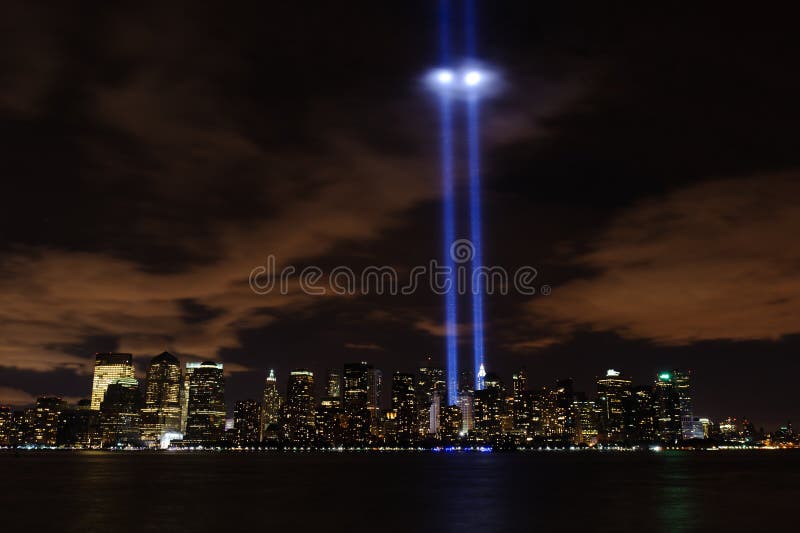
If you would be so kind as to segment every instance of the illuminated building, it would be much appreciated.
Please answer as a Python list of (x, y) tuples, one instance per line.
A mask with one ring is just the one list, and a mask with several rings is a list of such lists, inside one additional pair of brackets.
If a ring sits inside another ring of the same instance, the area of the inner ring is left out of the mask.
[(97, 353), (95, 356), (95, 361), (91, 401), (91, 409), (95, 410), (99, 410), (107, 388), (111, 383), (118, 379), (125, 378), (134, 378), (134, 369), (132, 363), (132, 355), (125, 353)]
[(101, 445), (100, 416), (98, 411), (91, 410), (91, 399), (79, 400), (78, 405), (74, 408), (68, 408), (62, 411), (59, 416), (57, 442), (59, 446), (89, 448)]
[(524, 435), (528, 433), (530, 413), (526, 408), (526, 397), (528, 392), (527, 385), (527, 375), (525, 369), (520, 369), (512, 374), (512, 400), (511, 411), (514, 429)]
[[(417, 395), (418, 425), (418, 434), (422, 437), (436, 433), (438, 426), (440, 408), (446, 395), (446, 379), (444, 369), (432, 366), (430, 356), (424, 364), (420, 366), (418, 370), (416, 390)], [(436, 401), (437, 405), (433, 406)]]
[(697, 424), (700, 429), (698, 430), (702, 432), (702, 437), (697, 437), (705, 439), (711, 438), (713, 431), (713, 423), (707, 418), (701, 417), (697, 419)]
[(753, 425), (748, 419), (744, 418), (738, 419), (734, 417), (728, 417), (719, 423), (719, 429), (720, 437), (725, 441), (731, 443), (748, 443), (753, 441), (755, 437), (755, 431)]
[(341, 371), (334, 369), (329, 369), (327, 372), (326, 393), (327, 397), (332, 398), (341, 398), (341, 384), (342, 376)]
[(415, 376), (411, 374), (395, 372), (392, 377), (392, 410), (397, 414), (396, 423), (396, 433), (398, 442), (407, 444), (415, 440), (418, 434), (417, 425), (417, 417), (416, 394), (414, 386)]
[(439, 436), (446, 442), (453, 442), (461, 438), (464, 434), (462, 418), (462, 408), (458, 405), (451, 405), (442, 408), (441, 422), (439, 430)]
[(279, 425), (281, 416), (280, 412), (282, 404), (282, 398), (277, 387), (277, 381), (274, 370), (270, 369), (269, 373), (265, 381), (265, 385), (263, 393), (261, 411), (261, 429), (260, 440), (267, 440), (267, 432), (269, 427)]
[(461, 428), (460, 433), (466, 435), (472, 432), (475, 428), (474, 409), (473, 411), (474, 403), (473, 391), (469, 390), (464, 390), (459, 392), (457, 397), (458, 405), (461, 414), (460, 418), (461, 422)]
[(600, 410), (600, 429), (603, 439), (609, 441), (618, 441), (624, 439), (625, 429), (625, 407), (627, 400), (630, 396), (632, 383), (630, 379), (621, 376), (621, 373), (613, 369), (608, 369), (604, 378), (597, 378), (597, 404)]
[(774, 444), (793, 444), (797, 441), (797, 437), (793, 429), (791, 422), (787, 422), (787, 424), (780, 426), (770, 437), (770, 441)]
[(35, 408), (31, 407), (21, 411), (15, 411), (13, 415), (12, 445), (31, 445), (35, 444), (34, 432), (35, 420)]
[(520, 369), (512, 374), (512, 389), (514, 397), (520, 397), (522, 393), (528, 390), (527, 383), (527, 374), (525, 369)]
[(575, 422), (572, 440), (573, 444), (589, 445), (591, 446), (597, 443), (598, 438), (597, 417), (597, 411), (595, 402), (586, 399), (584, 395), (582, 395), (574, 401), (571, 407), (572, 415)]
[(36, 401), (33, 413), (33, 439), (32, 443), (38, 446), (56, 446), (57, 442), (58, 424), (59, 413), (67, 407), (60, 397), (39, 397)]
[(483, 390), (485, 386), (486, 371), (482, 363), (481, 363), (477, 370), (476, 379), (476, 384), (475, 391)]
[(663, 372), (658, 375), (653, 388), (653, 401), (655, 429), (655, 436), (658, 440), (670, 443), (675, 443), (682, 437), (681, 424), (681, 407), (679, 394), (673, 376), (670, 372)]
[(12, 445), (14, 441), (13, 434), (14, 421), (13, 416), (13, 410), (10, 406), (0, 405), (0, 447), (7, 447)]
[(287, 387), (287, 397), (285, 413), (288, 440), (294, 444), (308, 445), (313, 442), (315, 435), (315, 409), (313, 372), (303, 369), (299, 369), (291, 371)]
[(190, 362), (186, 364), (188, 379), (187, 418), (185, 440), (188, 444), (198, 444), (203, 445), (220, 443), (224, 438), (226, 413), (224, 395), (225, 382), (222, 363), (209, 362)]
[(432, 400), (427, 410), (427, 417), (423, 416), (426, 412), (424, 409), (421, 411), (423, 420), (426, 420), (428, 425), (427, 430), (420, 432), (420, 436), (424, 437), (430, 435), (434, 435), (438, 434), (440, 429), (442, 413), (442, 403), (446, 396), (445, 392), (435, 392)]
[(368, 400), (369, 422), (369, 431), (372, 436), (379, 436), (382, 431), (381, 403), (383, 376), (381, 370), (371, 368), (368, 377)]
[(625, 440), (632, 442), (651, 442), (655, 440), (655, 428), (653, 396), (653, 391), (652, 387), (640, 386), (632, 386), (630, 395), (627, 399), (625, 405)]
[(446, 393), (446, 388), (445, 373), (444, 369), (437, 367), (431, 365), (431, 358), (429, 357), (424, 365), (420, 366), (418, 370), (417, 385), (417, 389), (418, 397), (426, 402), (431, 402), (435, 393)]
[(691, 392), (691, 371), (683, 371), (675, 369), (672, 374), (678, 396), (681, 424), (681, 437), (684, 439), (691, 439), (695, 437), (695, 433), (693, 421), (693, 414)]
[(502, 416), (505, 412), (504, 407), (505, 395), (503, 385), (497, 376), (494, 373), (486, 375), (483, 383), (484, 389), (474, 391), (473, 405), (474, 427), (475, 432), (478, 437), (491, 440), (497, 437), (501, 434)]
[(343, 379), (342, 402), (343, 411), (347, 419), (346, 442), (351, 445), (363, 444), (368, 441), (370, 420), (369, 401), (369, 386), (371, 379), (372, 367), (364, 362), (359, 363), (352, 363), (344, 365)]
[(236, 445), (241, 446), (256, 444), (260, 441), (261, 433), (261, 405), (257, 400), (251, 399), (246, 399), (235, 402), (234, 411), (234, 440)]
[(559, 404), (559, 394), (557, 389), (549, 389), (545, 387), (536, 396), (534, 411), (536, 414), (533, 416), (538, 419), (535, 425), (535, 435), (545, 441), (554, 443), (563, 441), (565, 435), (565, 429), (564, 425), (565, 417), (564, 409)]
[(155, 446), (159, 444), (163, 435), (168, 432), (175, 433), (181, 430), (181, 371), (180, 364), (174, 356), (166, 351), (152, 359), (147, 371), (144, 404), (141, 415), (142, 431), (142, 439), (148, 446)]
[(104, 398), (100, 406), (100, 422), (102, 447), (141, 446), (140, 419), (141, 397), (138, 381), (134, 378), (120, 378), (108, 385)]
[(341, 406), (341, 399), (338, 397), (327, 397), (322, 399), (316, 411), (316, 438), (318, 446), (329, 447), (336, 447), (341, 446), (344, 442), (344, 428), (343, 423), (345, 420)]
[(382, 438), (385, 443), (393, 444), (397, 444), (398, 437), (397, 434), (397, 412), (391, 409), (382, 410)]
[(574, 380), (571, 378), (565, 378), (556, 381), (556, 387), (555, 389), (558, 412), (558, 423), (562, 429), (561, 433), (565, 439), (574, 439), (576, 422), (574, 417), (572, 408), (573, 404), (576, 400), (576, 395), (574, 391)]

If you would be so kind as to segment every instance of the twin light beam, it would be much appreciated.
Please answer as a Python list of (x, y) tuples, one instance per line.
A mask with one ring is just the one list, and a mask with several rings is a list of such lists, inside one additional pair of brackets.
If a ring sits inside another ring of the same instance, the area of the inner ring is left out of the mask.
[[(448, 406), (456, 404), (458, 399), (458, 366), (456, 273), (451, 248), (455, 241), (456, 219), (454, 180), (453, 101), (465, 101), (467, 126), (466, 137), (469, 186), (469, 231), (473, 248), (470, 266), (473, 273), (482, 264), (481, 207), (481, 185), (479, 147), (479, 97), (491, 77), (488, 72), (474, 66), (475, 46), (474, 0), (465, 0), (465, 41), (467, 57), (466, 66), (458, 69), (447, 66), (451, 64), (450, 43), (450, 6), (448, 0), (440, 0), (440, 60), (443, 67), (436, 70), (429, 75), (429, 83), (438, 91), (440, 111), (443, 203), (443, 227), (444, 261), (447, 268), (449, 288), (445, 295)], [(483, 389), (484, 365), (483, 297), (480, 286), (474, 286), (472, 292), (473, 345), (475, 390)]]

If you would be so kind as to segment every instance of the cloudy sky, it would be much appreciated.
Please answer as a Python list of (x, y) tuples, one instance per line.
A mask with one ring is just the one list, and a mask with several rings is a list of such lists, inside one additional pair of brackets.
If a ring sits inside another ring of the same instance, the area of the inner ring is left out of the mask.
[[(320, 372), (348, 361), (367, 360), (386, 371), (412, 371), (426, 355), (443, 362), (442, 299), (425, 290), (409, 296), (311, 296), (301, 293), (257, 295), (249, 289), (248, 274), (272, 253), (280, 266), (390, 265), (403, 271), (441, 256), (437, 104), (420, 80), (437, 61), (436, 12), (432, 1), (364, 2), (236, 7), (104, 5), (81, 11), (69, 5), (5, 2), (0, 19), (0, 113), (3, 186), (0, 213), (0, 401), (20, 405), (45, 392), (76, 398), (88, 395), (94, 351), (132, 351), (140, 373), (151, 356), (168, 349), (184, 360), (208, 358), (226, 362), (229, 401), (257, 395), (268, 367), (283, 375), (300, 365)], [(611, 366), (645, 384), (662, 368), (692, 368), (696, 382), (696, 414), (748, 416), (768, 428), (800, 414), (797, 386), (800, 340), (800, 154), (797, 138), (800, 110), (796, 31), (780, 14), (682, 7), (546, 6), (528, 2), (479, 3), (479, 51), (498, 74), (498, 90), (482, 107), (485, 263), (512, 268), (531, 264), (553, 291), (549, 296), (496, 295), (488, 298), (485, 322), (488, 367), (504, 376), (524, 365), (534, 386), (549, 385), (558, 377), (573, 376), (579, 389), (594, 392), (593, 379)], [(470, 359), (470, 323), (462, 321), (461, 352)], [(467, 236), (466, 212), (459, 212), (459, 236)]]

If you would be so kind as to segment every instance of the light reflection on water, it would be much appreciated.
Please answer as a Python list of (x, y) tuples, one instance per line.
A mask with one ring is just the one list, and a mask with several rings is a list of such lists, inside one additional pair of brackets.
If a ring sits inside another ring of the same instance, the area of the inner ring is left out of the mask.
[[(679, 531), (764, 529), (766, 525), (790, 527), (800, 484), (800, 453), (731, 452), (727, 453), (580, 453), (480, 454), (476, 453), (342, 454), (257, 454), (34, 452), (20, 455), (0, 454), (0, 486), (3, 523), (15, 525), (9, 531), (57, 530), (66, 532), (223, 531), (434, 531), (443, 533), (473, 531)], [(758, 507), (759, 513), (744, 512)]]

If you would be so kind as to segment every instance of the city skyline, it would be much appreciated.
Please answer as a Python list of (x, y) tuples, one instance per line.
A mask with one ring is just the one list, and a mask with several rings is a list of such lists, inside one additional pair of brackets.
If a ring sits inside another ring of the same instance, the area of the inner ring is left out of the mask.
[[(568, 379), (577, 384), (579, 390), (593, 391), (593, 386), (609, 369), (621, 372), (625, 370), (621, 367), (612, 368), (607, 366), (605, 370), (582, 371), (577, 375), (592, 376), (588, 379), (577, 380), (570, 375), (542, 377), (537, 373), (528, 371), (526, 365), (507, 371), (497, 372), (490, 368), (486, 369), (490, 374), (511, 377), (521, 368), (526, 370), (526, 381), (539, 388), (549, 388), (560, 379)], [(101, 357), (127, 360), (128, 371), (114, 369), (119, 367), (111, 366), (112, 371), (120, 377), (136, 377), (143, 397), (149, 392), (147, 388), (150, 365), (146, 366), (140, 360), (148, 361), (166, 356), (178, 360), (174, 354), (165, 351), (153, 357), (139, 355), (140, 364), (138, 368), (132, 354), (127, 354), (111, 352), (94, 354), (96, 361)], [(24, 408), (33, 406), (37, 397), (54, 397), (65, 398), (65, 402), (76, 404), (85, 398), (92, 402), (92, 408), (97, 409), (103, 396), (93, 384), (99, 380), (98, 375), (96, 371), (93, 378), (88, 379), (89, 389), (84, 395), (71, 396), (63, 394), (56, 390), (41, 391), (28, 403), (11, 402), (0, 396), (0, 405), (11, 405)], [(261, 398), (265, 389), (249, 387), (247, 393), (225, 396), (225, 420), (232, 421), (236, 402)], [(748, 418), (759, 423), (760, 419), (751, 416), (748, 409), (724, 408), (717, 410), (705, 410), (704, 415), (717, 421), (731, 416)], [(277, 379), (275, 368), (266, 368), (260, 382), (272, 382), (281, 398), (285, 399), (288, 383), (286, 379)], [(426, 364), (445, 371), (446, 367), (445, 360), (436, 365), (431, 357), (422, 358), (415, 364), (407, 365), (391, 372), (417, 373)], [(624, 377), (638, 383), (646, 382), (649, 377), (657, 376), (666, 371), (670, 372), (675, 368), (687, 366), (668, 364), (654, 367), (648, 376), (636, 375), (626, 372)], [(307, 370), (314, 375), (330, 378), (329, 374), (335, 367), (310, 368), (300, 366), (276, 373), (286, 378), (295, 370)], [(225, 368), (222, 363), (191, 358), (192, 362), (184, 360), (182, 368), (183, 383), (188, 383), (187, 365), (195, 368), (204, 363), (216, 365), (219, 369)], [(765, 429), (780, 427), (793, 420), (792, 416), (780, 420), (773, 415), (766, 417), (766, 420), (777, 420), (773, 423), (765, 421), (759, 425)], [(330, 390), (331, 384), (323, 381), (315, 383), (312, 392), (318, 398), (325, 397), (322, 393)], [(391, 403), (391, 396), (383, 394), (379, 399), (379, 408), (388, 407)], [(472, 376), (472, 370), (462, 369), (459, 373), (459, 383), (467, 376)], [(693, 392), (702, 405), (705, 395), (702, 389)], [(188, 397), (182, 400), (184, 421), (186, 417), (185, 407)], [(225, 373), (225, 380), (230, 383), (230, 378), (237, 374)], [(730, 403), (735, 406), (737, 400), (731, 394)], [(182, 394), (188, 394), (188, 387), (181, 387)], [(348, 364), (369, 364), (365, 362), (358, 363), (343, 363), (345, 370)], [(101, 382), (109, 383), (113, 381), (100, 378)], [(723, 405), (727, 398), (722, 398)], [(185, 424), (180, 430), (185, 431)]]
[[(510, 382), (493, 372), (484, 372), (477, 381), (470, 368), (461, 372), (457, 392), (449, 393), (446, 368), (428, 359), (412, 373), (393, 371), (388, 375), (366, 362), (346, 363), (317, 376), (310, 370), (298, 367), (287, 374), (283, 391), (273, 368), (265, 375), (263, 393), (260, 397), (243, 398), (226, 390), (223, 363), (180, 360), (166, 351), (150, 359), (144, 382), (132, 377), (132, 354), (97, 353), (90, 397), (71, 404), (56, 396), (41, 396), (27, 409), (0, 404), (0, 446), (125, 447), (146, 448), (236, 446), (293, 446), (335, 448), (344, 446), (435, 447), (445, 446), (518, 448), (627, 446), (733, 445), (793, 444), (797, 441), (790, 420), (776, 428), (765, 428), (742, 413), (713, 420), (695, 401), (696, 379), (691, 370), (661, 369), (649, 384), (638, 384), (620, 370), (611, 368), (596, 378), (593, 390), (582, 391), (571, 378), (554, 378), (548, 386), (532, 387), (524, 367), (513, 372)], [(235, 408), (226, 410), (226, 397)]]

